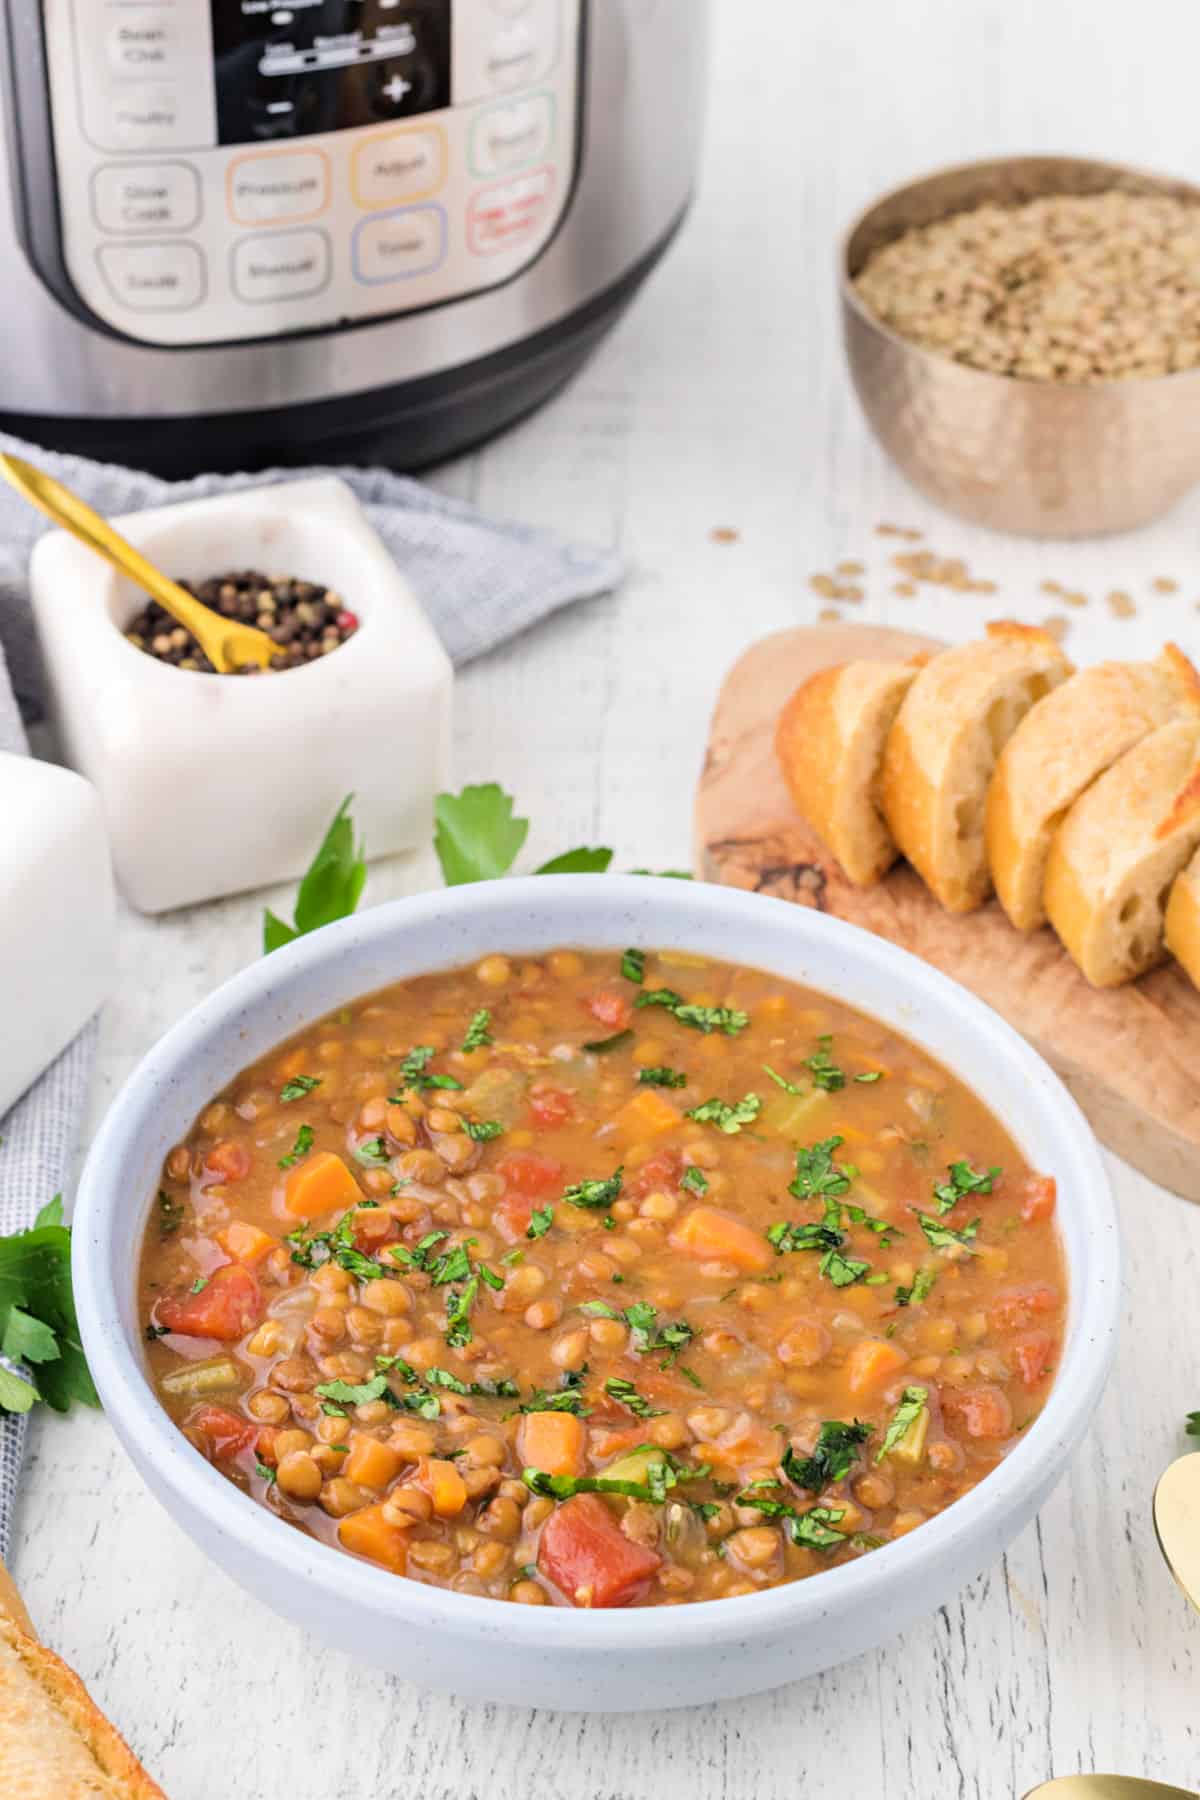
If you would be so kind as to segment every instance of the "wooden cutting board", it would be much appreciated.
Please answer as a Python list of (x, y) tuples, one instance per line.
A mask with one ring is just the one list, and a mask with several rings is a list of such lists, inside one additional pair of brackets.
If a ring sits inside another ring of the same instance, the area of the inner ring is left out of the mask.
[(932, 639), (883, 628), (838, 625), (799, 628), (774, 635), (749, 649), (726, 678), (714, 713), (695, 811), (696, 868), (704, 879), (795, 901), (856, 924), (916, 954), (966, 986), (1006, 1018), (1057, 1069), (1104, 1143), (1156, 1181), (1191, 1200), (1200, 1200), (1200, 994), (1176, 966), (1170, 964), (1125, 987), (1101, 991), (1088, 986), (1049, 928), (1027, 936), (1012, 929), (996, 901), (968, 916), (945, 913), (907, 865), (900, 864), (873, 890), (855, 888), (790, 801), (773, 754), (776, 716), (790, 693), (818, 668), (855, 658), (894, 660), (945, 647)]

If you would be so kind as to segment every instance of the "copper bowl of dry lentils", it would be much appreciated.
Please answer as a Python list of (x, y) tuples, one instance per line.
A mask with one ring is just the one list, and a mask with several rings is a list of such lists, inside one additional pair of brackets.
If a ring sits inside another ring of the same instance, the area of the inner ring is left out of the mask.
[(1050, 537), (1098, 535), (1140, 526), (1165, 512), (1200, 479), (1200, 189), (1110, 163), (1063, 157), (1021, 157), (973, 164), (940, 172), (890, 193), (860, 216), (842, 242), (840, 265), (843, 323), (850, 370), (861, 404), (879, 440), (914, 486), (949, 510), (994, 529)]

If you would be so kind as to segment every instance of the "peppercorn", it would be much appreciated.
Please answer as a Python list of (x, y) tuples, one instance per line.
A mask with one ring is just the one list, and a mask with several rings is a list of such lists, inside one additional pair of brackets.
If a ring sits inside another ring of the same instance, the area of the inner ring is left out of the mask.
[[(219, 575), (198, 583), (181, 580), (180, 585), (223, 617), (260, 627), (280, 647), (266, 670), (247, 664), (233, 672), (239, 674), (281, 672), (304, 665), (342, 646), (360, 627), (357, 615), (345, 607), (341, 595), (319, 584), (284, 575), (270, 576), (252, 570)], [(190, 671), (216, 672), (194, 638), (154, 601), (149, 601), (125, 629), (125, 637), (135, 648), (167, 664)]]

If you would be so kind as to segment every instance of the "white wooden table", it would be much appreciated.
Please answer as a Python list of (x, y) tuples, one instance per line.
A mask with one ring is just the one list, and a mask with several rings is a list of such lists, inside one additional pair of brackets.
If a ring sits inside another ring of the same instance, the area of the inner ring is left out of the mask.
[[(686, 863), (691, 797), (709, 711), (721, 673), (753, 637), (818, 615), (808, 576), (846, 557), (869, 564), (862, 616), (965, 637), (998, 611), (1033, 620), (1064, 609), (1037, 590), (1046, 576), (1093, 596), (1069, 617), (1077, 656), (1150, 653), (1170, 635), (1200, 653), (1200, 494), (1161, 527), (1098, 547), (1040, 546), (990, 538), (931, 511), (887, 467), (860, 420), (841, 365), (831, 273), (834, 234), (875, 191), (936, 164), (1005, 150), (1058, 149), (1114, 155), (1200, 178), (1196, 93), (1200, 15), (1177, 0), (1093, 0), (859, 0), (856, 5), (717, 0), (710, 127), (698, 204), (675, 250), (620, 327), (569, 391), (517, 431), (433, 477), (483, 507), (621, 546), (633, 567), (622, 593), (564, 615), (465, 672), (458, 689), (458, 779), (501, 779), (532, 818), (531, 859), (581, 841), (614, 845), (621, 865)], [(808, 1796), (1016, 1796), (1051, 1773), (1107, 1768), (1200, 1785), (1200, 1624), (1174, 1589), (1154, 1546), (1148, 1502), (1156, 1473), (1183, 1448), (1183, 1414), (1200, 1403), (1200, 1213), (1114, 1163), (1128, 1254), (1127, 1316), (1118, 1372), (1074, 1471), (1002, 1563), (903, 1640), (812, 1682), (728, 1706), (630, 1718), (565, 1717), (461, 1705), (329, 1654), (247, 1598), (198, 1554), (140, 1485), (101, 1415), (37, 1421), (18, 1524), (15, 1570), (47, 1639), (77, 1666), (175, 1799), (444, 1800), (534, 1792), (565, 1800), (801, 1800)], [(261, 896), (152, 920), (125, 918), (121, 994), (106, 1016), (95, 1113), (162, 1029), (257, 951)], [(996, 600), (933, 589), (895, 598), (879, 520), (924, 528), (928, 545), (1003, 583)], [(430, 883), (431, 866), (374, 867), (368, 902)], [(1100, 598), (1113, 585), (1135, 594), (1138, 617), (1115, 621)], [(1177, 595), (1151, 594), (1161, 574), (1182, 582)], [(713, 527), (734, 527), (738, 542), (711, 542)]]

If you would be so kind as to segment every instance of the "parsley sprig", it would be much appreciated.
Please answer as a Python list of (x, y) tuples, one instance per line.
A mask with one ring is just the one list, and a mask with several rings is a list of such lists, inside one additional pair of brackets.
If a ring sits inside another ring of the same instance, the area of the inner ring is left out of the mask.
[(780, 1465), (785, 1476), (801, 1489), (820, 1492), (833, 1483), (844, 1479), (857, 1459), (858, 1451), (871, 1435), (870, 1425), (858, 1420), (849, 1423), (834, 1420), (822, 1423), (813, 1451), (809, 1457), (802, 1457), (788, 1444)]
[(32, 1228), (0, 1239), (0, 1350), (13, 1367), (0, 1366), (0, 1411), (27, 1413), (39, 1399), (55, 1411), (66, 1412), (74, 1401), (91, 1406), (100, 1405), (81, 1345), (71, 1285), (70, 1264), (71, 1229), (63, 1223), (62, 1195), (57, 1195), (38, 1212)]
[(719, 1031), (729, 1036), (735, 1036), (749, 1024), (749, 1015), (743, 1011), (727, 1007), (702, 1006), (686, 1002), (682, 996), (667, 987), (641, 992), (635, 1002), (635, 1008), (662, 1007), (680, 1022), (706, 1034)]
[(694, 1108), (687, 1109), (684, 1116), (702, 1123), (710, 1123), (726, 1135), (740, 1134), (743, 1125), (752, 1124), (757, 1118), (762, 1104), (759, 1094), (749, 1092), (739, 1101), (731, 1104), (716, 1098), (711, 1098)]
[(576, 1207), (589, 1210), (604, 1210), (620, 1196), (623, 1180), (623, 1167), (618, 1167), (611, 1177), (600, 1179), (585, 1179), (567, 1186), (562, 1196), (563, 1201)]
[(353, 823), (348, 812), (352, 798), (351, 794), (344, 799), (300, 884), (295, 904), (293, 924), (289, 925), (266, 908), (263, 918), (263, 953), (267, 954), (303, 935), (355, 912), (366, 881), (366, 862), (362, 845), (355, 847)]
[(1003, 1173), (997, 1165), (985, 1171), (974, 1171), (968, 1162), (959, 1161), (948, 1165), (948, 1181), (934, 1185), (933, 1192), (939, 1215), (944, 1215), (953, 1209), (960, 1199), (969, 1194), (991, 1195), (996, 1180)]

